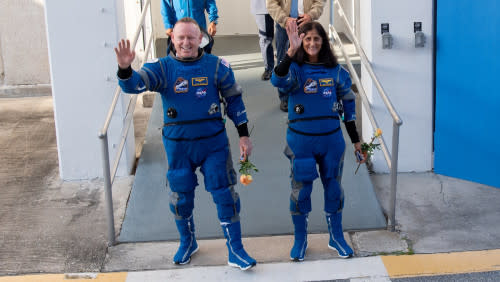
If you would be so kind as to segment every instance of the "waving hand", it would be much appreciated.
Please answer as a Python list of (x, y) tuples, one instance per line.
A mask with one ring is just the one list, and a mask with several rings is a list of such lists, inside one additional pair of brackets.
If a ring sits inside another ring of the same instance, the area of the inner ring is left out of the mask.
[(289, 48), (287, 52), (288, 56), (292, 57), (301, 47), (303, 37), (306, 35), (302, 33), (299, 37), (298, 31), (298, 27), (296, 21), (293, 21), (293, 22), (286, 26), (286, 29), (289, 40)]
[(118, 64), (120, 68), (125, 69), (129, 67), (132, 63), (135, 57), (135, 51), (130, 49), (130, 41), (128, 40), (123, 39), (118, 43), (118, 47), (114, 48), (116, 55)]

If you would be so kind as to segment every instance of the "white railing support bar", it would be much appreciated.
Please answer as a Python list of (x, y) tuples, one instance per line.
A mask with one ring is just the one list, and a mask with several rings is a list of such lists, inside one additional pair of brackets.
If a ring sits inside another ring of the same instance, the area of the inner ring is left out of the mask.
[(140, 21), (139, 19), (139, 24), (137, 27), (131, 42), (132, 42), (131, 46), (131, 50), (135, 50), (136, 45), (138, 40), (139, 34), (141, 33), (145, 18), (146, 15), (149, 7), (150, 7), (150, 1), (152, 0), (146, 0), (146, 1), (144, 4), (144, 8), (141, 14)]
[[(349, 22), (346, 17), (343, 9), (338, 0), (330, 0), (330, 5), (336, 4), (338, 8), (338, 13), (344, 22), (352, 38), (354, 44), (360, 56), (361, 61), (371, 77), (383, 101), (393, 120), (392, 141), (392, 151), (390, 154), (383, 136), (379, 137), (383, 153), (390, 171), (390, 191), (389, 224), (391, 231), (395, 231), (396, 221), (396, 204), (397, 182), (398, 153), (399, 151), (399, 129), (402, 124), (402, 120), (392, 104), (385, 91), (380, 83), (371, 66), (371, 64), (360, 45)], [(371, 123), (374, 128), (378, 128), (376, 120), (373, 114), (364, 89), (346, 51), (343, 46), (339, 36), (333, 25), (330, 25), (329, 30), (330, 35), (334, 36), (346, 61), (348, 67), (355, 84), (357, 85), (362, 102), (365, 108)]]
[(400, 125), (394, 119), (393, 123), (392, 146), (392, 165), (390, 168), (391, 173), (390, 186), (391, 189), (390, 194), (390, 224), (389, 224), (391, 231), (395, 232), (396, 222), (396, 204), (397, 182), (398, 155), (399, 145), (399, 133)]
[(114, 217), (112, 197), (112, 184), (110, 176), (109, 165), (108, 137), (106, 135), (101, 138), (102, 159), (103, 163), (104, 183), (105, 193), (106, 211), (107, 217), (108, 243), (108, 247), (116, 244), (115, 240)]
[[(118, 85), (115, 90), (111, 104), (102, 127), (98, 134), (98, 136), (101, 140), (103, 171), (105, 194), (106, 209), (108, 226), (108, 246), (112, 246), (116, 244), (114, 223), (114, 216), (112, 196), (112, 187), (119, 163), (127, 138), (128, 133), (133, 119), (133, 114), (137, 99), (137, 94), (131, 100), (130, 98), (123, 124), (120, 141), (116, 155), (113, 162), (113, 167), (110, 168), (108, 133), (109, 126), (121, 92), (121, 89)], [(151, 0), (147, 0), (144, 4), (144, 8), (141, 14), (140, 21), (132, 40), (131, 47), (134, 51), (140, 34), (143, 29), (146, 14), (151, 5)], [(145, 62), (149, 54), (151, 42), (152, 42), (153, 37), (151, 33), (146, 47), (141, 65)]]
[(384, 103), (388, 109), (393, 119), (398, 125), (402, 125), (402, 121), (391, 102), (387, 96), (382, 86), (379, 81), (378, 77), (376, 76), (366, 55), (360, 45), (349, 22), (346, 17), (343, 9), (338, 1), (339, 0), (333, 0), (336, 5), (337, 5), (338, 9), (339, 16), (341, 17), (345, 24), (353, 40), (353, 42), (360, 56), (361, 61), (372, 78), (375, 85)]

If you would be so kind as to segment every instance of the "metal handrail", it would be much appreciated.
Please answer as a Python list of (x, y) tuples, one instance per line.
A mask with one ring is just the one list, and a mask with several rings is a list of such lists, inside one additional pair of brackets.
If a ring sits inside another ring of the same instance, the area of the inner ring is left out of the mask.
[[(390, 154), (383, 136), (380, 137), (380, 142), (385, 159), (390, 170), (391, 179), (390, 184), (391, 191), (390, 206), (390, 221), (389, 226), (393, 232), (396, 226), (395, 213), (396, 201), (397, 179), (398, 156), (399, 148), (399, 128), (402, 124), (402, 120), (396, 111), (393, 105), (379, 81), (372, 68), (371, 64), (364, 51), (361, 47), (347, 18), (341, 5), (338, 0), (331, 0), (329, 5), (336, 4), (338, 8), (338, 13), (344, 22), (360, 57), (361, 62), (368, 72), (372, 79), (383, 101), (393, 120), (392, 149), (392, 154)], [(347, 53), (344, 48), (339, 36), (333, 25), (333, 7), (330, 14), (331, 18), (329, 27), (330, 33), (335, 38), (335, 42), (339, 45), (341, 51), (345, 59), (352, 77), (358, 89), (361, 99), (373, 128), (379, 128), (363, 87)]]
[[(123, 120), (123, 127), (120, 136), (120, 142), (114, 159), (113, 160), (113, 166), (110, 168), (110, 162), (108, 136), (108, 132), (112, 117), (117, 105), (118, 99), (121, 93), (121, 88), (117, 86), (114, 93), (113, 99), (104, 122), (103, 126), (99, 132), (98, 136), (101, 140), (101, 144), (103, 167), (103, 173), (105, 189), (105, 195), (108, 229), (108, 246), (112, 246), (116, 244), (114, 222), (114, 215), (112, 197), (112, 187), (121, 157), (127, 138), (130, 127), (132, 123), (134, 111), (137, 99), (137, 95), (134, 95), (129, 101), (126, 114)], [(149, 8), (151, 7), (151, 0), (146, 0), (141, 15), (140, 20), (133, 37), (131, 44), (131, 49), (135, 50), (139, 36), (145, 24), (145, 18)], [(153, 34), (151, 33), (147, 44), (145, 47), (144, 55), (141, 61), (141, 66), (145, 62), (149, 55)]]

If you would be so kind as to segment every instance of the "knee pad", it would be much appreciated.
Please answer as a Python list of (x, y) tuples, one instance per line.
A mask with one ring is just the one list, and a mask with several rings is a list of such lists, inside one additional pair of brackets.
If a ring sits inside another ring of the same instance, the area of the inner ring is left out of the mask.
[(192, 215), (192, 212), (194, 208), (194, 190), (188, 192), (170, 192), (170, 201), (169, 205), (171, 212), (175, 215), (176, 219), (187, 218)]
[(234, 191), (234, 187), (227, 187), (229, 188), (224, 188), (216, 190), (211, 192), (215, 203), (217, 207), (218, 215), (219, 219), (227, 219), (239, 215), (240, 209), (240, 201), (238, 193)]
[(188, 192), (193, 190), (198, 184), (196, 174), (189, 168), (181, 168), (179, 169), (169, 169), (167, 173), (167, 178), (170, 188), (172, 192)]
[(293, 161), (293, 168), (292, 168), (294, 180), (298, 182), (311, 181), (315, 180), (318, 176), (317, 170), (316, 167), (316, 162), (314, 158), (295, 158)]
[(309, 213), (312, 209), (311, 199), (310, 197), (312, 190), (312, 182), (298, 182), (292, 181), (292, 191), (290, 199), (290, 211), (293, 213), (299, 213), (304, 214)]

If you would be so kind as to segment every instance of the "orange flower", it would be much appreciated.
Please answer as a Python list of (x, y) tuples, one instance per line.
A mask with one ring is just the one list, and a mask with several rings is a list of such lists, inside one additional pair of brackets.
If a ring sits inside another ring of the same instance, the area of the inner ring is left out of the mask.
[(247, 159), (243, 160), (240, 160), (240, 167), (239, 171), (241, 175), (240, 178), (240, 183), (241, 183), (246, 186), (252, 182), (253, 180), (251, 173), (254, 171), (254, 172), (258, 172), (258, 169)]
[(248, 174), (242, 174), (240, 177), (240, 182), (244, 185), (246, 186), (252, 182), (253, 180), (252, 176)]

